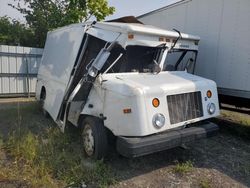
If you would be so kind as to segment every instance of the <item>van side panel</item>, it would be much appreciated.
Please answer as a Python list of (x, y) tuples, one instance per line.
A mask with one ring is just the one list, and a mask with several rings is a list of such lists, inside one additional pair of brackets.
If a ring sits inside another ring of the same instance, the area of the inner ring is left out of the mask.
[(84, 33), (84, 29), (83, 24), (75, 24), (48, 33), (44, 51), (41, 65), (39, 69), (38, 76), (38, 82), (43, 83), (38, 85), (40, 89), (44, 85), (46, 92), (46, 98), (44, 107), (49, 113), (54, 120), (56, 120), (64, 97), (65, 92), (70, 76), (73, 67), (77, 57), (78, 53), (83, 37)]

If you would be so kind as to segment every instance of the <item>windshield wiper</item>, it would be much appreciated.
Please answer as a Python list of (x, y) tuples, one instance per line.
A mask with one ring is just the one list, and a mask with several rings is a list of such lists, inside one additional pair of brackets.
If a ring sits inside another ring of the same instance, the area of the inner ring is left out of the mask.
[(172, 45), (170, 50), (172, 50), (175, 46), (179, 39), (182, 38), (181, 33), (181, 32), (176, 29), (172, 29), (175, 31), (179, 34), (178, 38), (176, 39), (173, 45)]

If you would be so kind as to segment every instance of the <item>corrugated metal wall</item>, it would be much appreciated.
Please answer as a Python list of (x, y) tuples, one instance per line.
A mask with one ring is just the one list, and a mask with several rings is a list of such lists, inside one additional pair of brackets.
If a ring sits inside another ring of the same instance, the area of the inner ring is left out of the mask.
[(31, 48), (27, 47), (15, 46), (0, 45), (0, 97), (9, 96), (29, 96), (35, 93), (36, 82), (36, 78), (42, 55), (44, 49), (38, 48)]

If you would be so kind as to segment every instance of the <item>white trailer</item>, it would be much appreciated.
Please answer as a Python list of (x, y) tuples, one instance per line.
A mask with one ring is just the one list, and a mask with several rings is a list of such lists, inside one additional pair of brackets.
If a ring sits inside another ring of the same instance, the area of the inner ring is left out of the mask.
[(250, 105), (250, 21), (250, 0), (182, 0), (162, 8), (145, 14), (138, 17), (143, 23), (154, 25), (158, 27), (171, 30), (174, 28), (180, 31), (195, 34), (200, 36), (201, 40), (199, 44), (199, 53), (195, 73), (206, 78), (216, 81), (219, 94), (237, 97), (245, 98), (245, 105)]
[(108, 136), (112, 134), (116, 141), (116, 148), (123, 156), (134, 157), (178, 146), (182, 144), (212, 135), (218, 130), (217, 125), (204, 121), (219, 114), (217, 91), (215, 82), (192, 74), (198, 50), (199, 37), (160, 29), (138, 23), (98, 22), (82, 23), (61, 28), (48, 33), (44, 52), (38, 74), (36, 93), (36, 98), (42, 103), (44, 114), (49, 114), (64, 132), (65, 126), (73, 125), (80, 128), (83, 140), (84, 151), (89, 156), (99, 159), (105, 156)]

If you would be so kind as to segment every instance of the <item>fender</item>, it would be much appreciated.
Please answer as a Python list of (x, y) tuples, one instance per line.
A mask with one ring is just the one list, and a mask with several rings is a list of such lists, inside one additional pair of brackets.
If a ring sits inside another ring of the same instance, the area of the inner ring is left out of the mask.
[[(86, 103), (83, 102), (85, 101), (73, 101), (71, 102), (69, 111), (68, 115), (68, 119), (71, 123), (77, 127), (78, 126), (78, 122), (81, 115), (88, 115), (98, 117), (102, 119), (103, 118), (103, 114), (105, 97), (105, 89), (104, 91), (101, 87), (101, 85), (94, 84), (90, 92)], [(84, 107), (82, 109), (82, 107), (84, 103)]]

